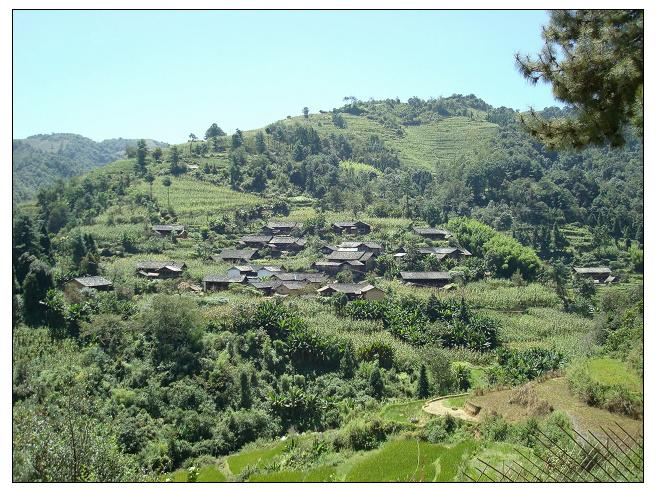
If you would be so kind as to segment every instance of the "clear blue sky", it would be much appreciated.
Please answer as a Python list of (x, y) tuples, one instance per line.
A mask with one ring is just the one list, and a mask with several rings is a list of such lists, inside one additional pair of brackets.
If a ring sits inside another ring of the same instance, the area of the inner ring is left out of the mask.
[(389, 11), (229, 12), (212, 11), (16, 11), (13, 20), (14, 138), (22, 138), (36, 133), (73, 132), (98, 140), (111, 137), (151, 138), (172, 142), (184, 142), (191, 131), (200, 136), (213, 121), (226, 130), (258, 128), (288, 115), (300, 114), (305, 105), (313, 112), (342, 105), (343, 96), (355, 96), (360, 99), (416, 96), (424, 98), (473, 93), (495, 106), (507, 106), (522, 110), (531, 106), (541, 108), (555, 104), (548, 85), (531, 86), (515, 71), (513, 53), (536, 53), (541, 46), (540, 27), (549, 20), (545, 11)]

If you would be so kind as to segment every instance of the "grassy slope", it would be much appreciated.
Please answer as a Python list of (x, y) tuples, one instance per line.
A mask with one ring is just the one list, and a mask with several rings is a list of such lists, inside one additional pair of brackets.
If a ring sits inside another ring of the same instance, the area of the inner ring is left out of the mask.
[[(451, 117), (435, 122), (414, 126), (405, 127), (404, 136), (399, 136), (381, 124), (362, 116), (343, 114), (347, 126), (343, 129), (333, 126), (330, 114), (315, 114), (306, 119), (300, 116), (281, 121), (286, 124), (302, 123), (312, 125), (321, 136), (327, 136), (331, 133), (349, 135), (354, 134), (366, 138), (371, 135), (379, 135), (387, 145), (398, 151), (402, 166), (421, 167), (434, 171), (437, 165), (448, 165), (453, 163), (460, 157), (468, 157), (486, 145), (497, 130), (498, 126), (489, 122), (474, 120), (464, 117)], [(249, 135), (255, 132), (245, 132)]]
[[(642, 421), (632, 419), (622, 415), (586, 405), (570, 392), (565, 378), (555, 378), (536, 384), (534, 388), (539, 398), (547, 401), (557, 410), (565, 412), (579, 429), (590, 430), (599, 430), (602, 426), (606, 428), (618, 422), (629, 432), (636, 434), (642, 429)], [(530, 416), (526, 408), (517, 404), (512, 404), (508, 402), (514, 390), (495, 391), (479, 396), (470, 397), (471, 402), (482, 407), (482, 411), (488, 412), (495, 411), (508, 420), (514, 422), (522, 420)]]

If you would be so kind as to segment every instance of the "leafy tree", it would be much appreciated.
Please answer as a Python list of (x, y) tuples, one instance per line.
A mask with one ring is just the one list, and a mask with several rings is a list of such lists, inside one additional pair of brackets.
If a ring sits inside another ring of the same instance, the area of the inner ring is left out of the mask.
[(246, 160), (245, 154), (241, 151), (237, 151), (230, 154), (230, 160), (228, 168), (228, 172), (230, 181), (231, 188), (234, 190), (238, 190), (242, 182), (243, 178), (241, 167), (245, 164)]
[(261, 154), (265, 153), (267, 149), (263, 132), (260, 131), (256, 133), (255, 138), (255, 148), (257, 153)]
[(212, 138), (221, 137), (226, 135), (224, 131), (215, 123), (211, 123), (213, 124), (206, 130), (205, 135), (205, 140), (208, 140)]
[(40, 256), (42, 251), (39, 243), (39, 239), (35, 229), (35, 225), (30, 217), (24, 214), (18, 214), (14, 221), (12, 235), (12, 240), (13, 244), (12, 251), (12, 260), (15, 267), (18, 282), (21, 283), (28, 271), (31, 262), (34, 257)]
[(148, 151), (147, 146), (145, 140), (141, 139), (137, 142), (136, 159), (135, 169), (138, 174), (144, 175), (146, 171), (146, 159)]
[(169, 210), (170, 208), (170, 187), (172, 183), (171, 179), (167, 176), (166, 175), (163, 179), (162, 183), (165, 188), (166, 186), (167, 192), (167, 203)]
[(152, 155), (154, 159), (157, 163), (160, 163), (163, 155), (163, 152), (161, 148), (160, 147), (156, 147), (152, 152)]
[(197, 141), (198, 138), (197, 137), (194, 133), (190, 133), (189, 136), (190, 150), (190, 154), (192, 150), (192, 146), (195, 141)]
[(155, 179), (153, 175), (150, 172), (145, 175), (144, 180), (149, 184), (150, 198), (152, 202), (153, 196), (153, 191), (152, 189), (153, 183)]
[(80, 234), (76, 234), (72, 239), (71, 243), (72, 259), (75, 266), (79, 268), (81, 260), (87, 252), (87, 248), (83, 236)]
[(567, 245), (567, 240), (564, 234), (560, 230), (558, 223), (554, 223), (552, 230), (551, 236), (552, 240), (552, 251), (562, 251)]
[(182, 170), (182, 166), (180, 162), (181, 158), (180, 151), (178, 147), (174, 145), (171, 149), (169, 157), (170, 163), (170, 171), (174, 176), (179, 174)]
[(31, 264), (22, 285), (23, 301), (23, 317), (28, 324), (34, 325), (38, 325), (44, 322), (47, 310), (46, 306), (42, 302), (46, 297), (48, 292), (53, 286), (53, 277), (50, 269), (46, 264), (39, 260), (34, 260)]
[(160, 295), (153, 298), (150, 305), (142, 315), (141, 321), (144, 331), (154, 344), (154, 362), (170, 370), (173, 375), (191, 374), (198, 368), (200, 352), (202, 348), (202, 331), (199, 321), (198, 308), (193, 300), (177, 296)]
[(347, 379), (351, 379), (354, 376), (357, 365), (355, 350), (352, 343), (349, 341), (344, 347), (342, 356), (340, 360), (340, 371), (343, 377)]
[(427, 376), (427, 370), (425, 364), (421, 364), (420, 368), (419, 377), (417, 383), (416, 394), (417, 398), (422, 399), (427, 398), (430, 394), (428, 377)]
[(371, 393), (376, 399), (381, 399), (383, 395), (385, 387), (384, 384), (380, 369), (376, 364), (371, 373), (369, 379), (369, 385)]
[(552, 85), (553, 94), (557, 99), (573, 106), (576, 112), (571, 116), (546, 121), (533, 110), (528, 116), (520, 116), (522, 123), (530, 133), (551, 147), (571, 147), (579, 149), (589, 145), (604, 145), (621, 146), (626, 142), (624, 127), (630, 123), (642, 135), (643, 120), (644, 16), (643, 10), (560, 10), (552, 11), (549, 25), (543, 29), (545, 44), (537, 59), (516, 54), (517, 66), (524, 77), (534, 84), (541, 80)]
[(332, 123), (338, 128), (342, 129), (346, 128), (346, 122), (342, 115), (338, 112), (334, 111), (333, 110), (331, 120), (332, 118)]
[(236, 129), (235, 133), (232, 136), (232, 149), (236, 149), (242, 146), (244, 142), (243, 135), (241, 131), (242, 130)]
[(251, 384), (250, 379), (248, 372), (244, 370), (240, 374), (240, 408), (250, 408), (252, 404)]

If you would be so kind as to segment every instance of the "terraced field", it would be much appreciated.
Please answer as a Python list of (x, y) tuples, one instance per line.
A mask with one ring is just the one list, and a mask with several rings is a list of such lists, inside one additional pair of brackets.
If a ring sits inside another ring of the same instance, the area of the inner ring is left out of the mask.
[(498, 126), (492, 123), (481, 121), (471, 120), (465, 117), (453, 117), (436, 122), (406, 127), (406, 136), (394, 143), (400, 152), (401, 160), (407, 165), (414, 167), (423, 167), (430, 170), (455, 163), (457, 159), (471, 155), (485, 146), (496, 132)]
[[(236, 192), (228, 188), (201, 181), (190, 176), (173, 177), (169, 191), (163, 184), (161, 179), (156, 179), (153, 185), (153, 195), (161, 205), (167, 205), (170, 191), (170, 204), (178, 216), (180, 221), (189, 225), (197, 226), (206, 224), (208, 219), (222, 213), (232, 213), (234, 210), (253, 206), (262, 202), (261, 198), (252, 194)], [(132, 193), (150, 193), (148, 183), (142, 182), (132, 188)]]
[(455, 162), (458, 157), (466, 157), (483, 148), (496, 133), (498, 126), (492, 123), (458, 116), (415, 126), (404, 127), (404, 136), (399, 136), (393, 130), (365, 117), (342, 114), (347, 125), (345, 129), (334, 127), (329, 114), (311, 115), (307, 121), (302, 116), (280, 121), (289, 125), (299, 123), (312, 125), (323, 138), (331, 133), (349, 135), (356, 134), (365, 139), (372, 135), (379, 135), (385, 143), (398, 151), (402, 165), (436, 170), (436, 166), (449, 165)]

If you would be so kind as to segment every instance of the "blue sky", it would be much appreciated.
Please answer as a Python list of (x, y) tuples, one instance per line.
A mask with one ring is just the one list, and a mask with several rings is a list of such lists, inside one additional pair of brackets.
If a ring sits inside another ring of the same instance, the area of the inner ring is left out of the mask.
[(305, 105), (312, 113), (342, 105), (343, 96), (355, 96), (360, 99), (416, 96), (424, 98), (473, 93), (492, 104), (524, 110), (531, 106), (539, 108), (555, 104), (548, 85), (530, 86), (514, 68), (514, 52), (535, 53), (541, 48), (540, 27), (549, 20), (545, 11), (310, 11), (298, 12), (283, 11), (15, 11), (13, 21), (14, 139), (38, 133), (73, 132), (98, 140), (115, 137), (150, 138), (172, 142), (184, 142), (191, 131), (200, 136), (213, 121), (226, 130), (258, 128), (288, 115), (300, 114)]

